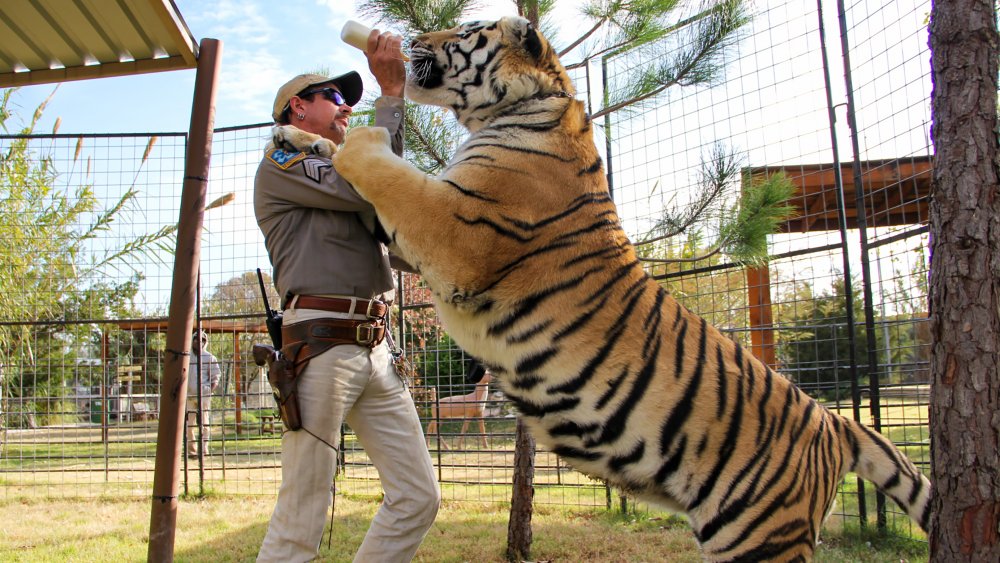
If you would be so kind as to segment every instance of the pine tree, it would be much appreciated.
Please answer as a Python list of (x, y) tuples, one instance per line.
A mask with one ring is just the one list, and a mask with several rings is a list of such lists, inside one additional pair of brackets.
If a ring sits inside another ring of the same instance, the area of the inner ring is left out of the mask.
[(930, 32), (934, 160), (933, 177), (934, 192), (930, 218), (931, 260), (929, 289), (932, 341), (931, 367), (932, 381), (930, 410), (932, 479), (930, 551), (931, 562), (1000, 561), (1000, 416), (1000, 198), (1000, 179), (997, 102), (1000, 43), (995, 2), (991, 0), (963, 0), (933, 3), (930, 22)]

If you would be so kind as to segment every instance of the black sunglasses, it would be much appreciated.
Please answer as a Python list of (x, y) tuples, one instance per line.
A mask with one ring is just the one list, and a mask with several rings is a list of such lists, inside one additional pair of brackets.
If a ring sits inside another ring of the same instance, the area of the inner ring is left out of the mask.
[(339, 106), (346, 104), (346, 101), (342, 94), (337, 90), (329, 87), (322, 88), (313, 90), (309, 90), (300, 94), (299, 97), (305, 97), (314, 94), (320, 94), (328, 100)]

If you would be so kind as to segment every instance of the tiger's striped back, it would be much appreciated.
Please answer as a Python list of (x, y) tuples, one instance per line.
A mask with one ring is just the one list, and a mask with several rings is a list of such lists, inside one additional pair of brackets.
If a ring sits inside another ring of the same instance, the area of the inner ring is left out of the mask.
[[(583, 105), (573, 98), (572, 83), (549, 44), (524, 19), (507, 18), (420, 36), (413, 41), (407, 95), (415, 101), (450, 108), (472, 134), (439, 177), (415, 181), (416, 173), (402, 170), (381, 174), (367, 186), (361, 173), (350, 179), (373, 203), (403, 257), (422, 271), (445, 327), (463, 348), (487, 364), (539, 443), (585, 473), (602, 479), (636, 496), (687, 514), (707, 560), (806, 560), (812, 557), (821, 523), (831, 508), (839, 481), (852, 469), (884, 490), (926, 529), (930, 484), (892, 444), (878, 434), (826, 409), (680, 304), (645, 273), (620, 223)], [(382, 202), (377, 189), (412, 205), (405, 214)]]

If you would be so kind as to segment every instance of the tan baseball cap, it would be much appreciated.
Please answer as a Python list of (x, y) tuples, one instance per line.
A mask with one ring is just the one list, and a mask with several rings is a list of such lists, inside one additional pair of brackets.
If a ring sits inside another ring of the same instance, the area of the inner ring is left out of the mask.
[(359, 73), (352, 71), (341, 75), (333, 77), (316, 74), (302, 74), (295, 77), (283, 85), (278, 91), (274, 103), (272, 117), (275, 122), (279, 120), (282, 114), (288, 106), (291, 99), (308, 88), (325, 84), (333, 84), (337, 86), (344, 98), (347, 104), (353, 106), (360, 100), (363, 90), (363, 83)]

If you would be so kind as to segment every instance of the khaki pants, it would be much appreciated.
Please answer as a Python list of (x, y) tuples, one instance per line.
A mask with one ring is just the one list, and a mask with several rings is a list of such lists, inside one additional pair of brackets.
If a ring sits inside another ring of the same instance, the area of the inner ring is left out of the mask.
[[(330, 446), (339, 447), (340, 428), (344, 419), (350, 425), (379, 473), (384, 498), (354, 559), (358, 562), (386, 563), (410, 561), (435, 518), (441, 500), (432, 462), (425, 444), (418, 416), (410, 395), (395, 372), (387, 347), (383, 344), (370, 351), (367, 347), (347, 345), (337, 346), (311, 360), (298, 383), (299, 405), (303, 423), (302, 430), (285, 432), (282, 438), (282, 482), (275, 507), (257, 561), (262, 562), (297, 562), (311, 560), (317, 555), (329, 506), (332, 500), (331, 486), (335, 471), (336, 453)], [(314, 318), (329, 317), (329, 312), (293, 308), (284, 312), (284, 323), (292, 323)]]
[[(196, 396), (188, 396), (186, 403), (186, 426), (187, 454), (190, 458), (198, 455), (198, 429), (197, 427), (198, 401)], [(210, 406), (212, 397), (211, 393), (205, 393), (202, 397), (202, 409), (201, 414), (202, 426), (201, 437), (202, 451), (205, 456), (209, 453), (208, 446), (210, 435), (209, 431), (210, 427)]]

